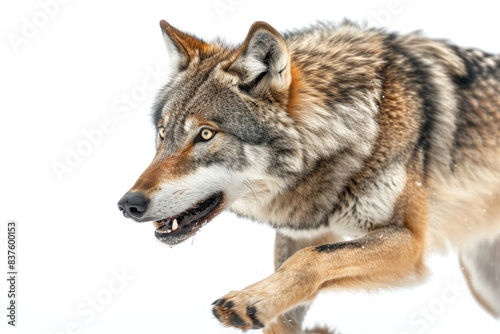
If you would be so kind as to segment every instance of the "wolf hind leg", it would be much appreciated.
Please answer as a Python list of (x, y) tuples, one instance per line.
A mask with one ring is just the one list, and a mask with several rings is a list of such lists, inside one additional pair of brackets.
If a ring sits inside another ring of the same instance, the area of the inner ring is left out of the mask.
[[(278, 316), (275, 322), (268, 325), (263, 331), (264, 334), (325, 334), (334, 333), (325, 328), (317, 328), (304, 331), (303, 326), (303, 322), (310, 305), (308, 302), (307, 304), (303, 304)], [(296, 252), (301, 249), (306, 247), (319, 245), (327, 243), (344, 241), (342, 238), (334, 234), (326, 234), (318, 238), (302, 238), (298, 239), (285, 236), (279, 232), (276, 232), (274, 259), (276, 271), (283, 263)]]
[(496, 318), (500, 318), (500, 234), (494, 240), (484, 240), (479, 242), (473, 246), (461, 251), (460, 256), (460, 260), (462, 265), (462, 269), (472, 293), (479, 303)]
[(324, 327), (316, 327), (312, 329), (307, 329), (305, 332), (305, 334), (337, 334), (337, 332)]
[(305, 305), (302, 305), (282, 314), (277, 317), (275, 321), (267, 326), (263, 330), (263, 334), (303, 334), (302, 323), (309, 307), (309, 304)]

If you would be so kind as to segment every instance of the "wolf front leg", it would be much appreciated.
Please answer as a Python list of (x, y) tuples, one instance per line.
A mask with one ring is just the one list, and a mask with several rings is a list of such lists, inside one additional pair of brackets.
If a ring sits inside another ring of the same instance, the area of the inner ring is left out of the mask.
[(409, 176), (404, 190), (396, 204), (393, 218), (390, 223), (375, 229), (362, 238), (350, 241), (305, 248), (298, 251), (292, 256), (271, 276), (240, 291), (231, 292), (214, 302), (213, 314), (225, 325), (237, 327), (243, 330), (264, 328), (268, 334), (279, 315), (294, 308), (308, 303), (323, 289), (332, 288), (355, 289), (367, 289), (385, 286), (393, 286), (415, 280), (425, 272), (422, 259), (427, 218), (427, 203), (423, 187), (419, 187), (421, 180)]
[[(276, 272), (281, 267), (283, 263), (299, 250), (307, 247), (343, 241), (341, 237), (332, 233), (326, 233), (320, 237), (312, 238), (291, 238), (284, 235), (278, 231), (276, 233), (274, 257)], [(309, 307), (309, 303), (304, 303), (299, 306), (295, 307), (291, 310), (277, 316), (275, 321), (265, 328), (264, 334), (277, 334), (279, 333), (300, 334), (304, 333), (302, 324)], [(319, 329), (317, 328), (311, 333), (317, 333)], [(323, 333), (329, 333), (327, 331)]]

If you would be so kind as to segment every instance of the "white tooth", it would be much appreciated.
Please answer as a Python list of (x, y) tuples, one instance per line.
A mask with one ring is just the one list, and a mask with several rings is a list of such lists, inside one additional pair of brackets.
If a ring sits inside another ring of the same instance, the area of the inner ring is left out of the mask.
[(178, 224), (177, 219), (174, 219), (172, 227), (172, 231), (176, 231), (178, 227)]
[(171, 233), (172, 232), (169, 228), (167, 231), (167, 233)]

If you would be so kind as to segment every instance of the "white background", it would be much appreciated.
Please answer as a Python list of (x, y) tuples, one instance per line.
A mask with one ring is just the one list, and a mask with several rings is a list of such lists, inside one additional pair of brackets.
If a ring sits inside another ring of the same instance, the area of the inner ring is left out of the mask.
[[(272, 273), (273, 230), (225, 213), (203, 229), (193, 240), (171, 249), (156, 241), (152, 224), (136, 224), (123, 218), (116, 208), (116, 202), (131, 186), (153, 157), (155, 136), (149, 115), (152, 101), (159, 85), (150, 75), (151, 71), (165, 72), (167, 61), (158, 21), (165, 19), (175, 26), (209, 40), (217, 35), (235, 43), (243, 40), (250, 25), (257, 20), (267, 21), (279, 30), (303, 27), (318, 20), (341, 21), (344, 17), (401, 32), (422, 30), (426, 36), (446, 39), (463, 46), (474, 46), (492, 52), (500, 52), (498, 9), (492, 0), (467, 2), (410, 0), (390, 1), (257, 1), (253, 0), (157, 1), (70, 1), (57, 7), (40, 5), (50, 0), (3, 1), (0, 6), (1, 40), (0, 185), (1, 254), (5, 254), (7, 219), (17, 219), (19, 226), (18, 326), (11, 333), (236, 333), (234, 329), (223, 329), (211, 314), (210, 302), (232, 290), (240, 289)], [(483, 311), (465, 287), (456, 256), (430, 258), (431, 278), (419, 287), (374, 293), (333, 292), (319, 297), (307, 319), (307, 325), (328, 324), (343, 333), (500, 333), (500, 324)], [(87, 148), (87, 154), (59, 178), (53, 170), (54, 163), (66, 164), (68, 151)], [(85, 147), (86, 134), (98, 128), (103, 120), (113, 123), (108, 132), (94, 144)], [(1, 305), (6, 305), (7, 282), (2, 278), (0, 286)], [(125, 283), (114, 282), (114, 273), (124, 271), (128, 277)], [(89, 302), (96, 297), (99, 310), (91, 317)], [(8, 328), (3, 307), (0, 329)], [(7, 260), (1, 255), (3, 269)]]

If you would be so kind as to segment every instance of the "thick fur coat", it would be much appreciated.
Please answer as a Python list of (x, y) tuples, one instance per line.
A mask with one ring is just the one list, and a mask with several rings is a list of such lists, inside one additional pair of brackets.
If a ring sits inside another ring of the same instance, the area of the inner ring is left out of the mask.
[(263, 328), (265, 333), (302, 333), (301, 323), (309, 302), (323, 289), (364, 289), (417, 282), (425, 275), (424, 258), (428, 253), (453, 247), (458, 250), (471, 288), (483, 306), (496, 316), (500, 315), (500, 67), (500, 57), (472, 49), (465, 49), (415, 34), (399, 35), (363, 28), (348, 22), (340, 25), (319, 24), (307, 29), (281, 34), (266, 23), (255, 22), (242, 45), (234, 47), (218, 41), (208, 43), (178, 30), (162, 20), (161, 25), (172, 69), (172, 78), (158, 96), (153, 117), (158, 133), (156, 157), (119, 204), (125, 215), (139, 221), (155, 221), (157, 238), (173, 245), (185, 240), (224, 209), (270, 225), (277, 230), (275, 256), (276, 273), (240, 291), (230, 293), (214, 302), (213, 314), (226, 325), (242, 329)]

